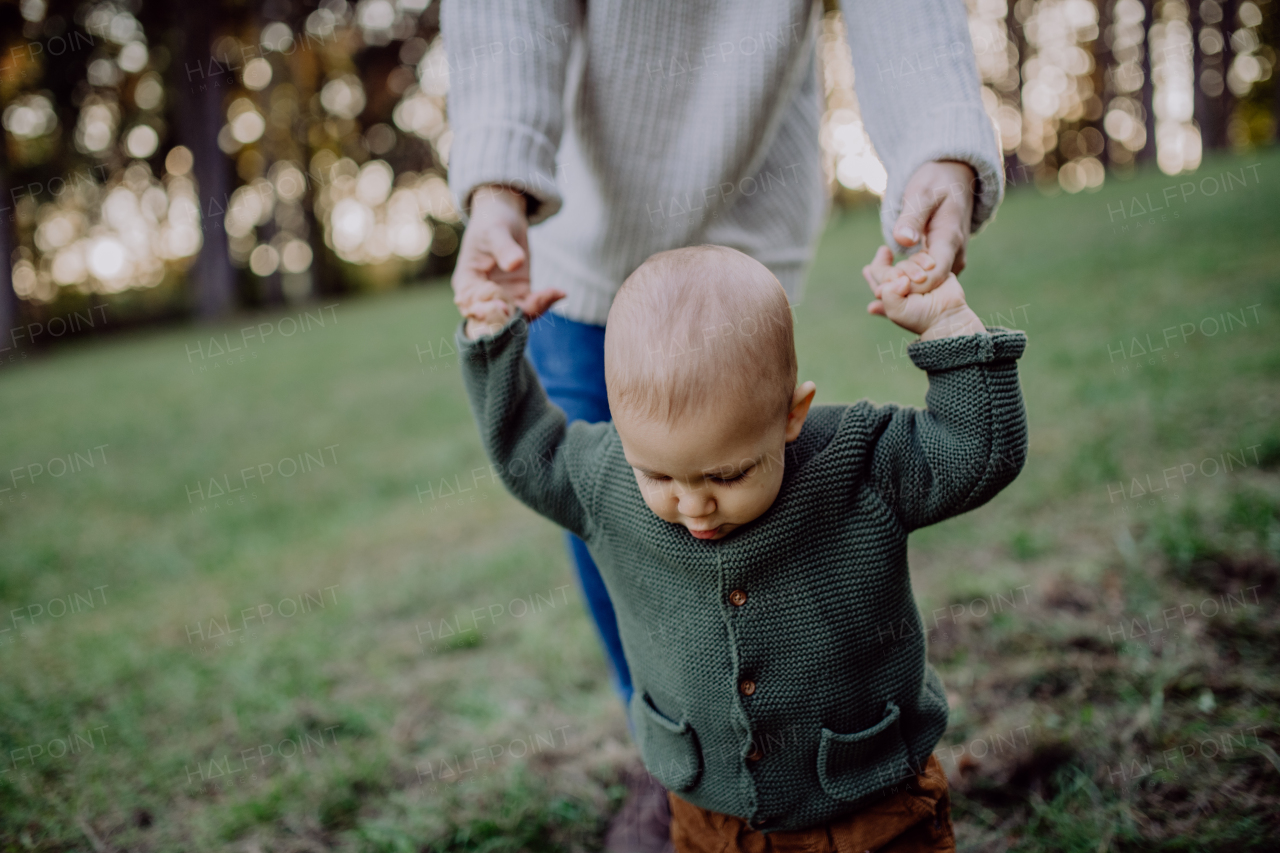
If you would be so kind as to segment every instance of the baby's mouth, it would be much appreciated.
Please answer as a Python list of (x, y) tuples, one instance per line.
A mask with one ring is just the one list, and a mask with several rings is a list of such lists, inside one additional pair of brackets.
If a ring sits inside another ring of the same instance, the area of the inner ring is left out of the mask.
[(703, 540), (707, 540), (715, 538), (723, 525), (721, 525), (714, 528), (699, 530), (691, 528), (687, 528), (693, 537)]

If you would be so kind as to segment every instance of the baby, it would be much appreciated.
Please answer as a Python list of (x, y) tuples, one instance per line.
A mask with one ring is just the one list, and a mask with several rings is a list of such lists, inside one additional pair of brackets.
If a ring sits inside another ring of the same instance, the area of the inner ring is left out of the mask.
[(635, 688), (629, 714), (646, 768), (669, 790), (676, 851), (746, 849), (759, 831), (823, 850), (954, 849), (946, 779), (932, 751), (947, 727), (948, 708), (941, 680), (926, 662), (924, 634), (912, 594), (906, 557), (908, 532), (982, 505), (1016, 477), (1026, 456), (1026, 423), (1015, 363), (1026, 343), (1023, 333), (982, 326), (954, 275), (925, 293), (885, 248), (864, 272), (877, 298), (868, 309), (921, 336), (908, 355), (930, 377), (926, 410), (874, 403), (814, 404), (814, 382), (798, 383), (790, 306), (782, 286), (762, 264), (729, 247), (701, 246), (654, 254), (626, 280), (613, 302), (606, 327), (605, 369), (612, 423), (571, 423), (548, 401), (523, 353), (529, 318), (558, 298), (553, 290), (525, 297), (520, 308), (502, 287), (458, 296), (466, 320), (457, 335), (465, 383), (487, 452), (507, 487), (525, 504), (583, 538), (599, 567), (615, 609)]

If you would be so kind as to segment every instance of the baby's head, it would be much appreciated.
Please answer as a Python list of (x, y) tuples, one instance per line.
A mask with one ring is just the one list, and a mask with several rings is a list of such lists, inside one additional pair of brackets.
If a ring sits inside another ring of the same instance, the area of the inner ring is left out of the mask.
[(606, 326), (605, 351), (606, 384), (613, 421), (648, 506), (663, 520), (685, 526), (699, 539), (719, 539), (764, 514), (779, 493), (784, 469), (785, 444), (798, 436), (814, 394), (813, 382), (796, 385), (797, 369), (789, 300), (776, 278), (761, 263), (736, 250), (717, 246), (699, 246), (656, 253), (630, 275), (615, 297)]

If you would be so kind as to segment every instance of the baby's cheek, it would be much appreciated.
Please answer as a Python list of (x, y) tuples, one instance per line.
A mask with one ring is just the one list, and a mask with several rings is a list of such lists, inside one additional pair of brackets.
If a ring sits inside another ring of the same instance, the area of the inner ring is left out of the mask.
[(665, 520), (670, 520), (668, 517), (669, 513), (666, 512), (664, 504), (661, 500), (656, 500), (646, 495), (645, 502), (649, 509), (661, 518)]
[(729, 495), (721, 511), (735, 523), (740, 524), (748, 523), (763, 514), (768, 508), (771, 502), (767, 490), (756, 488), (749, 491), (743, 490)]
[(638, 478), (636, 479), (646, 506), (657, 515), (665, 520), (671, 520), (671, 513), (668, 507), (669, 502), (665, 500), (666, 496), (664, 490), (645, 483)]
[(780, 490), (781, 482), (781, 475), (776, 478), (771, 478), (769, 482), (762, 484), (754, 493), (752, 497), (752, 505), (750, 509), (751, 520), (764, 514), (774, 503)]

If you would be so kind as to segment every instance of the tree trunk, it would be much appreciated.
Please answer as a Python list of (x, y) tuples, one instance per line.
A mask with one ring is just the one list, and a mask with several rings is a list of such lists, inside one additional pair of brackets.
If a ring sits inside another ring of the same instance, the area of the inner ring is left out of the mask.
[(18, 299), (13, 289), (12, 272), (14, 240), (12, 224), (13, 208), (5, 205), (6, 201), (13, 201), (9, 191), (8, 172), (2, 145), (0, 145), (0, 332), (3, 336), (0, 340), (0, 353), (5, 353), (14, 346), (13, 330), (18, 320)]
[(1141, 91), (1141, 103), (1144, 113), (1144, 125), (1146, 133), (1146, 141), (1136, 158), (1139, 162), (1153, 160), (1156, 154), (1154, 96), (1154, 89), (1151, 32), (1154, 22), (1155, 0), (1143, 0), (1145, 36), (1142, 43), (1142, 63), (1143, 81)]
[(1209, 114), (1210, 106), (1208, 97), (1201, 84), (1201, 77), (1205, 67), (1205, 56), (1200, 47), (1200, 35), (1205, 26), (1200, 11), (1200, 3), (1192, 1), (1189, 5), (1189, 24), (1191, 29), (1193, 78), (1193, 118), (1200, 130), (1203, 149), (1208, 147), (1209, 124), (1210, 120)]
[(182, 93), (180, 115), (180, 139), (192, 150), (194, 161), (193, 174), (197, 184), (202, 214), (203, 244), (198, 257), (191, 269), (191, 283), (197, 316), (205, 321), (228, 315), (235, 307), (235, 273), (230, 262), (224, 216), (231, 189), (227, 160), (217, 143), (218, 133), (224, 122), (222, 98), (231, 85), (233, 72), (212, 56), (216, 3), (202, 2), (185, 7), (189, 14), (183, 62), (174, 64), (175, 89)]
[[(1008, 0), (1007, 4), (1006, 25), (1009, 41), (1016, 53), (1016, 60), (1014, 64), (1014, 71), (1018, 84), (1017, 94), (1019, 113), (1021, 113), (1022, 66), (1026, 59), (1027, 47), (1024, 26), (1015, 15), (1016, 0)], [(1025, 182), (1026, 168), (1017, 157), (1015, 152), (1011, 152), (1003, 157), (1007, 183), (1014, 184)]]
[(1112, 23), (1113, 0), (1098, 0), (1098, 36), (1092, 44), (1092, 50), (1095, 66), (1093, 77), (1095, 93), (1101, 103), (1101, 113), (1097, 119), (1088, 123), (1102, 134), (1104, 142), (1102, 150), (1097, 156), (1105, 168), (1110, 166), (1109, 148), (1106, 142), (1107, 138), (1103, 124), (1109, 99), (1111, 94), (1108, 90), (1109, 71), (1112, 65), (1113, 57), (1108, 41), (1107, 32)]
[(1231, 40), (1231, 35), (1234, 30), (1239, 6), (1238, 0), (1222, 0), (1223, 19), (1220, 23), (1224, 41), (1224, 46), (1221, 54), (1224, 85), (1221, 96), (1216, 99), (1216, 122), (1213, 148), (1218, 149), (1227, 148), (1230, 144), (1228, 128), (1237, 100), (1226, 82), (1227, 74), (1234, 59), (1235, 53)]

